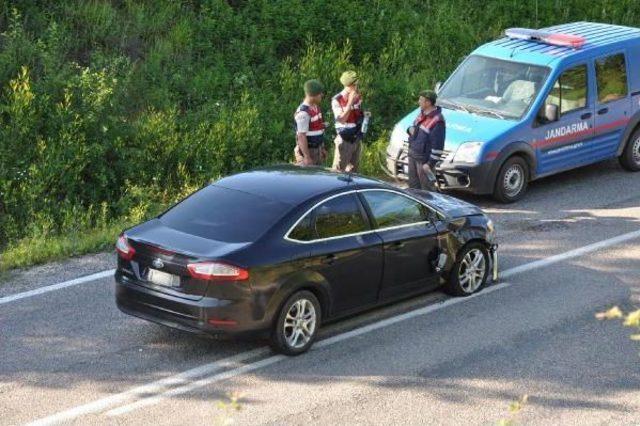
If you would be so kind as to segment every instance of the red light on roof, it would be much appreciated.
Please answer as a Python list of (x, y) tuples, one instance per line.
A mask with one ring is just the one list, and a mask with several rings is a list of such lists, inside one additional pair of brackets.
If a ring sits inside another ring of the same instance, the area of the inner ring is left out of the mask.
[(540, 42), (552, 45), (572, 48), (577, 49), (582, 47), (586, 41), (584, 37), (570, 34), (555, 33), (531, 29), (521, 28), (511, 28), (506, 30), (505, 31), (505, 35), (509, 38), (523, 40), (539, 41)]

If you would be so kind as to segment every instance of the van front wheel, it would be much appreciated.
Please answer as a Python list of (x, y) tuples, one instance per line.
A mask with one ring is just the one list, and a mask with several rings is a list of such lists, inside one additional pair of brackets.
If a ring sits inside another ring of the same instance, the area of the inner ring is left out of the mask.
[(520, 199), (525, 193), (528, 185), (529, 175), (529, 170), (528, 165), (524, 159), (518, 156), (515, 156), (508, 159), (502, 166), (496, 180), (493, 196), (498, 201), (504, 203), (511, 203)]
[(634, 132), (629, 140), (626, 145), (624, 150), (622, 154), (619, 158), (619, 161), (623, 168), (630, 171), (640, 171), (640, 128)]

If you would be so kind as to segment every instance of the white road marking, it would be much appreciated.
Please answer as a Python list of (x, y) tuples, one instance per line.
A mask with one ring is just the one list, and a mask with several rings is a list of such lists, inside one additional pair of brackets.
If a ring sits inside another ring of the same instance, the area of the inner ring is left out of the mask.
[(111, 276), (115, 273), (115, 269), (111, 269), (74, 279), (51, 285), (41, 287), (36, 289), (7, 296), (0, 298), (0, 305), (43, 294), (54, 291), (90, 282), (102, 279)]
[(66, 421), (88, 414), (100, 412), (116, 405), (129, 402), (132, 398), (143, 397), (150, 395), (161, 393), (174, 386), (178, 386), (183, 385), (201, 377), (217, 372), (226, 368), (237, 368), (240, 363), (249, 359), (265, 355), (269, 353), (268, 348), (264, 347), (245, 352), (191, 369), (147, 384), (136, 387), (121, 393), (116, 394), (82, 405), (73, 408), (33, 422), (29, 423), (31, 425), (46, 425), (57, 424)]
[(566, 260), (578, 257), (607, 247), (625, 242), (636, 238), (640, 238), (640, 230), (638, 230), (604, 240), (562, 253), (531, 262), (500, 272), (499, 277), (505, 279), (515, 275), (535, 269), (551, 265)]
[[(268, 352), (266, 347), (239, 354), (235, 356), (198, 367), (170, 377), (117, 394), (112, 395), (35, 421), (31, 425), (48, 425), (74, 419), (83, 415), (102, 412), (111, 407), (118, 406), (105, 413), (110, 416), (118, 416), (142, 407), (158, 403), (166, 398), (186, 393), (199, 388), (274, 364), (288, 357), (280, 355), (274, 355), (249, 364), (238, 366), (236, 364)], [(323, 340), (314, 345), (315, 350), (415, 317), (428, 314), (447, 307), (474, 299), (511, 286), (511, 283), (500, 283), (489, 287), (480, 292), (465, 298), (453, 298), (373, 323)], [(502, 278), (509, 277), (593, 252), (603, 248), (628, 241), (640, 237), (640, 230), (638, 230), (559, 254), (535, 261), (506, 270), (501, 273)], [(201, 377), (215, 371), (213, 376)], [(141, 398), (133, 402), (126, 403), (137, 397)], [(221, 373), (217, 371), (231, 368)]]
[[(165, 398), (177, 396), (205, 386), (274, 364), (288, 357), (281, 355), (274, 355), (265, 359), (228, 371), (198, 380), (194, 382), (164, 392), (114, 409), (104, 413), (108, 416), (118, 416), (151, 405), (161, 402)], [(376, 322), (320, 341), (313, 346), (311, 350), (317, 350), (351, 338), (359, 336), (397, 323), (412, 318), (425, 315), (441, 309), (479, 297), (510, 286), (510, 283), (502, 283), (488, 287), (483, 291), (464, 298), (453, 298)]]

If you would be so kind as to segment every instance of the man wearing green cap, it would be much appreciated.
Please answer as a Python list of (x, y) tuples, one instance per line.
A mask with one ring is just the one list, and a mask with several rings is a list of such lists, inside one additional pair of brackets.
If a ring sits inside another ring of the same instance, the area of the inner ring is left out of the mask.
[(410, 188), (437, 191), (437, 184), (433, 169), (443, 153), (446, 130), (445, 121), (440, 108), (436, 106), (437, 96), (434, 91), (421, 91), (418, 102), (420, 111), (413, 124), (407, 131), (409, 135), (408, 171)]
[(326, 157), (326, 151), (324, 147), (324, 132), (325, 126), (320, 105), (324, 91), (323, 85), (317, 80), (308, 80), (304, 85), (305, 97), (302, 103), (296, 110), (294, 116), (296, 131), (296, 145), (294, 152), (296, 163), (301, 166), (306, 166), (321, 165), (324, 161)]
[(333, 165), (333, 169), (343, 172), (357, 171), (361, 149), (362, 131), (362, 125), (365, 114), (362, 110), (362, 99), (358, 89), (358, 83), (359, 77), (355, 71), (350, 70), (345, 72), (340, 76), (340, 81), (343, 86), (343, 90), (332, 98), (332, 110), (334, 115), (337, 134), (334, 141), (335, 145), (335, 149)]

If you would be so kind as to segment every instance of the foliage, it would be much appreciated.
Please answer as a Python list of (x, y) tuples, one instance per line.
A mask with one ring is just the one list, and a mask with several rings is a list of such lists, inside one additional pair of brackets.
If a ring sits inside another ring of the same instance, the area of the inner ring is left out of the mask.
[(596, 318), (600, 320), (621, 320), (624, 326), (633, 329), (635, 334), (630, 335), (631, 340), (640, 341), (640, 309), (635, 310), (627, 313), (623, 312), (617, 305), (608, 310), (596, 314)]
[(415, 94), (444, 78), (476, 45), (496, 37), (508, 26), (539, 26), (580, 19), (635, 25), (640, 24), (640, 3), (633, 0), (542, 0), (538, 2), (443, 0), (302, 1), (298, 0), (143, 0), (62, 0), (58, 1), (6, 0), (0, 3), (0, 250), (6, 254), (31, 242), (83, 237), (86, 232), (129, 224), (152, 215), (184, 194), (220, 176), (261, 165), (291, 161), (293, 144), (292, 114), (302, 96), (301, 85), (308, 78), (321, 78), (331, 95), (339, 90), (338, 76), (348, 67), (360, 71), (367, 108), (374, 112), (368, 145), (363, 155), (363, 172), (379, 173), (377, 153), (384, 145), (386, 133), (397, 119), (415, 107)]

